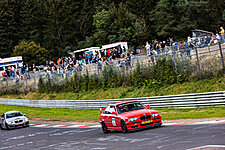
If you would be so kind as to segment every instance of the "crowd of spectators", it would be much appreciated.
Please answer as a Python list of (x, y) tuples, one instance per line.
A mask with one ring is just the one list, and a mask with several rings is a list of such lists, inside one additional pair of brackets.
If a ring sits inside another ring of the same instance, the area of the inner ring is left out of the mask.
[[(174, 51), (179, 52), (181, 57), (184, 58), (188, 56), (192, 56), (193, 54), (193, 48), (194, 46), (201, 47), (205, 47), (215, 45), (220, 41), (221, 42), (225, 42), (224, 31), (223, 27), (220, 27), (221, 31), (219, 33), (213, 34), (211, 35), (213, 36), (205, 36), (201, 37), (193, 38), (188, 37), (187, 40), (178, 42), (174, 42), (172, 38), (170, 38), (164, 41), (153, 40), (151, 43), (146, 42), (146, 44), (145, 48), (147, 52), (147, 56), (151, 56), (150, 57), (154, 55), (155, 56), (159, 55), (170, 54)], [(194, 58), (193, 56), (192, 58)], [(156, 57), (155, 59), (157, 59)], [(197, 41), (194, 41), (195, 40)], [(197, 43), (194, 43), (195, 42)]]
[(110, 64), (110, 62), (116, 61), (120, 63), (121, 62), (116, 60), (123, 60), (128, 65), (130, 65), (131, 57), (133, 55), (140, 53), (140, 50), (136, 49), (136, 48), (134, 45), (132, 50), (127, 50), (125, 47), (121, 48), (120, 46), (109, 49), (101, 50), (97, 51), (97, 49), (95, 52), (91, 51), (80, 54), (76, 56), (70, 57), (65, 57), (59, 58), (56, 62), (52, 61), (46, 61), (46, 65), (44, 68), (45, 72), (51, 71), (52, 72), (63, 73), (67, 72), (71, 70), (75, 70), (82, 71), (83, 69), (83, 65), (88, 66), (86, 65), (92, 64), (97, 65), (100, 69), (102, 65), (102, 63), (109, 64)]
[(4, 81), (6, 78), (15, 80), (16, 81), (21, 80), (27, 78), (25, 79), (29, 79), (30, 77), (30, 72), (33, 71), (32, 67), (27, 65), (28, 66), (22, 66), (21, 68), (12, 66), (6, 67), (5, 69), (1, 74), (1, 78), (2, 76)]
[[(71, 57), (64, 57), (60, 58), (56, 61), (48, 60), (44, 66), (36, 66), (35, 64), (31, 65), (25, 65), (21, 68), (17, 68), (12, 66), (7, 68), (2, 72), (1, 76), (7, 78), (11, 78), (16, 80), (20, 79), (29, 78), (31, 73), (36, 73), (37, 71), (44, 70), (45, 73), (53, 73), (62, 74), (76, 70), (83, 71), (83, 65), (94, 64), (101, 68), (102, 63), (110, 64), (108, 63), (115, 61), (116, 65), (120, 66), (121, 62), (124, 61), (125, 65), (128, 66), (133, 65), (132, 59), (134, 55), (140, 53), (140, 50), (133, 46), (132, 49), (127, 49), (123, 47), (118, 46), (118, 47), (111, 48), (103, 50), (95, 51), (91, 51)], [(164, 41), (154, 40), (150, 43), (146, 42), (145, 48), (147, 52), (147, 56), (154, 56), (152, 61), (157, 63), (157, 55), (172, 54), (173, 51), (177, 51), (180, 52), (180, 56), (184, 58), (187, 56), (193, 56), (193, 45), (191, 44), (192, 40), (189, 36), (186, 41), (174, 42), (172, 38), (170, 38)], [(223, 27), (220, 27), (221, 31), (216, 34), (212, 34), (212, 36), (207, 36), (201, 37), (201, 43), (203, 43), (203, 46), (209, 46), (217, 44), (220, 41), (225, 42), (224, 31)]]
[(101, 70), (102, 64), (103, 63), (110, 64), (109, 62), (116, 60), (122, 59), (127, 63), (125, 64), (130, 65), (131, 55), (134, 55), (140, 52), (137, 50), (135, 46), (134, 46), (132, 50), (127, 50), (125, 47), (121, 48), (120, 46), (109, 49), (108, 49), (92, 52), (87, 52), (76, 56), (70, 57), (64, 57), (60, 58), (55, 61), (51, 60), (47, 60), (45, 65), (37, 66), (35, 64), (31, 65), (25, 65), (21, 68), (17, 68), (13, 66), (8, 67), (2, 72), (1, 76), (5, 78), (15, 79), (16, 81), (20, 79), (29, 79), (31, 75), (43, 70), (46, 76), (47, 75), (51, 75), (52, 73), (61, 74), (70, 73), (73, 71), (81, 71), (84, 69), (83, 65), (87, 66), (89, 64), (93, 64), (97, 65)]

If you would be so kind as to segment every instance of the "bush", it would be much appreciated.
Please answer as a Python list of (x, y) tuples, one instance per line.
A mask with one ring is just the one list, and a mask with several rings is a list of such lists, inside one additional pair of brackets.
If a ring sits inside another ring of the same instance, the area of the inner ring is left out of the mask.
[[(139, 87), (137, 88), (145, 87), (155, 92), (162, 86), (170, 85), (176, 83), (181, 83), (190, 80), (191, 70), (187, 68), (182, 70), (182, 72), (175, 69), (174, 65), (172, 60), (158, 59), (157, 64), (152, 66), (146, 65), (141, 65), (132, 70), (133, 69), (127, 70), (122, 70), (126, 68), (122, 68), (121, 70), (113, 66), (109, 65), (104, 67), (99, 80), (99, 76), (97, 74), (89, 75), (89, 76), (76, 73), (74, 74), (73, 78), (66, 78), (64, 83), (57, 85), (51, 85), (50, 78), (45, 85), (40, 77), (39, 81), (39, 86), (38, 90), (40, 93), (45, 92), (49, 93), (52, 92), (73, 92), (86, 91), (94, 89), (100, 89), (114, 88), (122, 86), (129, 87)], [(192, 79), (198, 79), (199, 76), (193, 76)], [(205, 77), (212, 75), (211, 73), (205, 74)], [(218, 75), (222, 75), (219, 72)], [(214, 75), (216, 74), (218, 73), (214, 73)], [(190, 65), (192, 64), (187, 64)]]
[(38, 86), (38, 92), (40, 93), (44, 93), (45, 91), (45, 86), (43, 82), (43, 80), (40, 76)]

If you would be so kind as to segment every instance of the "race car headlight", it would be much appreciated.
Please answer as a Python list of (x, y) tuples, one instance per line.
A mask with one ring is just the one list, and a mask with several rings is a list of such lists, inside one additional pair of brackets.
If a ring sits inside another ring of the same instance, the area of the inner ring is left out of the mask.
[(25, 122), (28, 121), (28, 118), (25, 118), (24, 120)]
[(6, 123), (10, 124), (14, 124), (13, 123), (12, 121), (10, 121)]
[(128, 122), (138, 120), (138, 117), (134, 117), (136, 118), (130, 118), (126, 121)]
[(153, 117), (159, 116), (159, 113), (154, 113), (156, 114), (152, 114), (152, 118)]

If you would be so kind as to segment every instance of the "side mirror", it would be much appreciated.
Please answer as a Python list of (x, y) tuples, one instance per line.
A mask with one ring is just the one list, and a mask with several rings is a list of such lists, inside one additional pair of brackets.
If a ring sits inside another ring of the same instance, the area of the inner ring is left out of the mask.
[(150, 108), (150, 106), (151, 105), (147, 104), (147, 107)]
[(116, 112), (114, 111), (110, 114), (116, 115)]
[(26, 116), (26, 114), (23, 115)]

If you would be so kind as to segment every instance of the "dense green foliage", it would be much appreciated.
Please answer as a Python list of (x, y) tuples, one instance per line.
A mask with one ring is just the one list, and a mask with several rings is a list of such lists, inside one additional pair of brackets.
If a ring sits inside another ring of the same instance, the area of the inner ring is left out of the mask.
[(157, 96), (170, 95), (174, 95), (194, 93), (199, 93), (219, 91), (224, 91), (225, 89), (225, 76), (221, 76), (223, 77), (219, 77), (210, 79), (205, 79), (197, 81), (192, 81), (180, 83), (176, 83), (171, 85), (160, 86), (159, 87), (157, 82), (152, 82), (152, 86), (158, 86), (158, 88), (152, 88), (151, 86), (147, 86), (143, 85), (142, 87), (136, 87), (132, 86), (128, 87), (123, 87), (109, 88), (105, 89), (101, 88), (99, 90), (98, 85), (97, 85), (95, 89), (90, 90), (86, 91), (83, 90), (70, 92), (61, 92), (48, 93), (36, 92), (22, 93), (18, 91), (9, 90), (5, 92), (0, 92), (1, 99), (2, 98), (18, 99), (41, 100), (88, 100), (111, 99), (129, 98), (146, 97)]
[(121, 87), (137, 87), (139, 88), (144, 87), (148, 88), (152, 91), (158, 91), (160, 87), (164, 87), (178, 83), (182, 83), (186, 81), (194, 81), (211, 78), (215, 78), (220, 77), (224, 75), (221, 70), (213, 72), (215, 74), (210, 74), (207, 72), (203, 72), (200, 76), (199, 74), (191, 75), (187, 68), (185, 71), (179, 72), (175, 69), (172, 60), (160, 59), (155, 65), (151, 66), (147, 66), (143, 64), (132, 69), (121, 68), (119, 69), (113, 66), (105, 66), (101, 74), (97, 75), (98, 74), (89, 75), (87, 76), (86, 74), (82, 75), (77, 72), (72, 78), (66, 79), (64, 83), (60, 84), (56, 83), (53, 83), (49, 80), (55, 80), (50, 78), (44, 82), (42, 81), (39, 82), (39, 88), (38, 90), (40, 94), (44, 92), (48, 93), (67, 92), (71, 92), (90, 91), (94, 89), (105, 89)]
[(143, 45), (147, 40), (156, 39), (164, 40), (169, 37), (176, 39), (186, 38), (190, 34), (191, 30), (197, 28), (214, 32), (218, 32), (220, 26), (225, 26), (225, 5), (224, 0), (136, 0), (124, 0), (120, 1), (114, 0), (79, 0), (77, 1), (69, 0), (0, 0), (0, 37), (1, 41), (0, 46), (0, 58), (4, 57), (8, 57), (12, 55), (14, 47), (22, 41), (33, 41), (48, 51), (47, 59), (52, 59), (67, 55), (65, 54), (69, 51), (90, 46), (97, 46), (114, 42), (123, 41), (127, 41), (131, 45)]
[(136, 67), (133, 71), (123, 68), (123, 70), (119, 70), (113, 66), (105, 66), (102, 72), (102, 77), (97, 76), (96, 74), (87, 76), (88, 75), (79, 75), (77, 72), (72, 79), (68, 79), (62, 84), (51, 84), (50, 78), (44, 82), (40, 78), (39, 84), (39, 88), (38, 90), (40, 93), (45, 92), (49, 93), (56, 92), (76, 92), (84, 90), (86, 91), (98, 88), (104, 88), (102, 89), (113, 88), (123, 86), (133, 86), (137, 87), (148, 86), (154, 90), (158, 89), (161, 86), (165, 85), (169, 85), (187, 80), (185, 75), (183, 73), (179, 73), (175, 70), (173, 66), (172, 61), (164, 59), (158, 61), (158, 63), (154, 66), (148, 66)]

